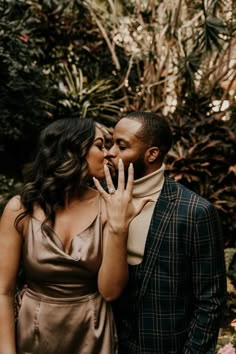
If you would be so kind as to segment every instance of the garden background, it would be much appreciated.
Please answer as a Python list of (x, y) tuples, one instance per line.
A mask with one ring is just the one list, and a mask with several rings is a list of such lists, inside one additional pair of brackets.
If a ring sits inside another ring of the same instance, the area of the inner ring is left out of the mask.
[(22, 167), (33, 155), (39, 131), (52, 120), (70, 115), (95, 118), (108, 138), (118, 119), (128, 112), (137, 110), (160, 111), (167, 117), (173, 130), (174, 144), (166, 161), (167, 169), (174, 178), (210, 201), (217, 207), (222, 221), (224, 235), (228, 288), (228, 301), (217, 345), (217, 353), (235, 353), (236, 343), (236, 297), (235, 293), (236, 281), (236, 4), (235, 0), (84, 0), (0, 0), (0, 191), (0, 212), (7, 201), (22, 184)]

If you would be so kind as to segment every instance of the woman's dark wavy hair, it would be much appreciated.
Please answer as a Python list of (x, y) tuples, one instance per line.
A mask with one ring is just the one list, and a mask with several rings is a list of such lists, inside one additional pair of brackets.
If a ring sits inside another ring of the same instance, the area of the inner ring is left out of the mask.
[(56, 210), (65, 206), (66, 200), (71, 200), (74, 195), (79, 195), (86, 184), (88, 176), (88, 164), (86, 160), (86, 156), (94, 141), (96, 128), (95, 123), (92, 119), (76, 118), (65, 118), (56, 120), (44, 129), (40, 135), (36, 157), (30, 164), (26, 165), (24, 172), (25, 184), (21, 193), (21, 202), (26, 210), (18, 216), (15, 222), (16, 227), (25, 216), (33, 214), (34, 205), (39, 205), (44, 211), (46, 218), (41, 226), (45, 229), (47, 220), (51, 226), (54, 224)]

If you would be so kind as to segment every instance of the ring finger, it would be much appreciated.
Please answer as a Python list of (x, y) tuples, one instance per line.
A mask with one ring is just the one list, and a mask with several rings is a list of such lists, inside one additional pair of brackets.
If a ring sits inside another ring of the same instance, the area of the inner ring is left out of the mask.
[(109, 194), (114, 194), (115, 190), (114, 186), (110, 173), (109, 168), (105, 165), (104, 164), (104, 169), (106, 181), (107, 186)]

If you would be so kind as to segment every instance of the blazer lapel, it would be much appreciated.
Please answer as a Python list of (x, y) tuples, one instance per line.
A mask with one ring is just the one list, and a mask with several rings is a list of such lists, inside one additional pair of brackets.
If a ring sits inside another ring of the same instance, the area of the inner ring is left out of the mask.
[(145, 294), (150, 277), (152, 273), (153, 268), (157, 259), (161, 243), (164, 237), (166, 228), (169, 222), (176, 205), (177, 189), (176, 182), (167, 176), (162, 190), (154, 210), (149, 229), (146, 243), (145, 248), (142, 271), (144, 275), (142, 285), (139, 294), (139, 300), (141, 300), (141, 297)]

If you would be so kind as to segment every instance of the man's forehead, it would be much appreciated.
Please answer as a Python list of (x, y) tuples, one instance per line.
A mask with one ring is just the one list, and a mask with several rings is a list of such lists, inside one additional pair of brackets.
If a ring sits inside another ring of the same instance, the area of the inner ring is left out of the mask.
[(116, 125), (114, 129), (114, 135), (122, 135), (129, 136), (136, 135), (137, 131), (138, 132), (142, 125), (141, 122), (131, 119), (126, 118), (122, 118)]

